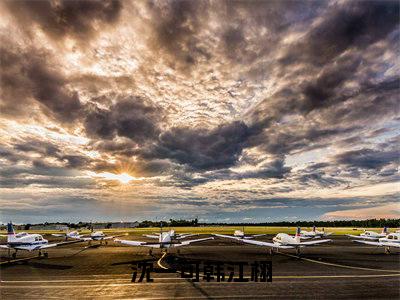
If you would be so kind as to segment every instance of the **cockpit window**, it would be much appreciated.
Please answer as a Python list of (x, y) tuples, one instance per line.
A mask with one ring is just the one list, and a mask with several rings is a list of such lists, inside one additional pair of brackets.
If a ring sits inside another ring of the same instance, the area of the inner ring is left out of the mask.
[(389, 235), (388, 238), (389, 239), (393, 239), (393, 236)]

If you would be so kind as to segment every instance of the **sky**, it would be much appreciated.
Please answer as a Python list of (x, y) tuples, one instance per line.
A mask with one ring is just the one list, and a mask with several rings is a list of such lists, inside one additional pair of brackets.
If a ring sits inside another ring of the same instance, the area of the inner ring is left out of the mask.
[(399, 1), (112, 1), (0, 1), (0, 222), (16, 222), (166, 220), (173, 218), (197, 218), (203, 222), (256, 222), (382, 218), (400, 217), (399, 190), (399, 115), (400, 60)]

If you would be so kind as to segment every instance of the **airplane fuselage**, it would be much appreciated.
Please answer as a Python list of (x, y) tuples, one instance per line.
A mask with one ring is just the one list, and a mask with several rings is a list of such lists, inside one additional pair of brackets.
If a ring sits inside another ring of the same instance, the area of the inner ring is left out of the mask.
[(35, 234), (20, 233), (15, 235), (15, 237), (11, 240), (6, 243), (11, 247), (28, 246), (30, 246), (43, 245), (48, 244), (48, 240), (45, 239), (41, 236), (43, 235)]
[(273, 243), (279, 245), (288, 245), (299, 244), (299, 240), (295, 237), (289, 235), (285, 233), (278, 233), (273, 239)]

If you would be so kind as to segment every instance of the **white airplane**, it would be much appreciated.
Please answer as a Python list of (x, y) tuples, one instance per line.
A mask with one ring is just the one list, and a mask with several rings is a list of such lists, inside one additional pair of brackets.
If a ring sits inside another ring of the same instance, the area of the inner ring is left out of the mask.
[[(7, 224), (7, 245), (0, 245), (0, 248), (8, 249), (10, 257), (10, 250), (16, 250), (11, 256), (15, 259), (18, 250), (32, 251), (39, 250), (39, 256), (43, 255), (40, 250), (49, 248), (77, 242), (77, 241), (64, 242), (58, 243), (49, 244), (47, 240), (43, 238), (41, 234), (30, 234), (23, 232), (16, 234), (13, 227), (11, 222)], [(48, 257), (48, 253), (46, 251), (43, 256)]]
[(243, 226), (243, 230), (235, 230), (233, 236), (230, 235), (216, 234), (213, 235), (224, 238), (232, 238), (237, 240), (246, 239), (253, 239), (253, 238), (266, 235), (266, 234), (247, 235), (246, 236), (244, 232), (244, 228)]
[(279, 233), (273, 238), (273, 242), (268, 242), (260, 241), (249, 239), (241, 239), (236, 237), (228, 236), (223, 237), (228, 237), (233, 239), (240, 240), (245, 243), (261, 246), (271, 247), (271, 255), (274, 248), (279, 249), (296, 249), (296, 254), (299, 255), (300, 253), (300, 248), (324, 243), (332, 241), (329, 239), (319, 240), (315, 240), (303, 242), (301, 240), (300, 229), (298, 226), (295, 236), (291, 236), (285, 233)]
[(359, 235), (351, 235), (347, 234), (347, 236), (351, 238), (369, 240), (376, 241), (380, 239), (381, 238), (386, 237), (386, 236), (388, 233), (388, 228), (386, 227), (385, 226), (380, 234), (376, 232), (372, 231), (365, 231)]
[(114, 236), (108, 236), (103, 233), (103, 231), (93, 231), (93, 227), (90, 236), (82, 236), (81, 235), (80, 240), (89, 242), (90, 245), (91, 241), (100, 241), (100, 243), (101, 245), (104, 240), (106, 245), (107, 245), (107, 241), (114, 238), (125, 235), (126, 234)]
[(162, 232), (162, 228), (160, 234), (156, 237), (158, 238), (158, 242), (146, 242), (140, 241), (126, 240), (114, 239), (115, 242), (131, 246), (141, 246), (155, 248), (166, 248), (186, 246), (191, 244), (193, 243), (215, 239), (212, 237), (204, 238), (192, 240), (182, 241), (178, 240), (174, 240), (171, 235), (171, 231), (167, 232)]
[(59, 237), (63, 237), (66, 239), (64, 240), (73, 239), (82, 239), (82, 237), (79, 233), (78, 231), (72, 231), (70, 232), (68, 228), (66, 232), (67, 233), (57, 234), (52, 234), (52, 236)]
[(313, 226), (312, 231), (307, 231), (303, 230), (300, 232), (301, 236), (301, 237), (310, 238), (320, 238), (328, 236), (332, 234), (332, 232), (328, 233), (325, 232), (324, 228), (322, 228), (322, 231), (317, 230), (315, 226)]
[[(173, 230), (168, 231), (169, 235), (170, 235), (171, 239), (176, 240), (182, 239), (193, 236), (198, 235), (199, 234), (179, 234), (175, 232), (175, 230), (171, 229)], [(143, 234), (143, 236), (150, 238), (157, 239), (159, 239), (160, 235), (160, 233), (155, 233), (151, 235), (147, 234)]]
[(379, 238), (378, 241), (372, 241), (356, 240), (352, 240), (355, 242), (370, 245), (381, 247), (384, 247), (385, 251), (385, 253), (389, 254), (390, 252), (390, 248), (392, 247), (396, 248), (400, 248), (400, 233), (395, 232), (397, 233), (391, 233), (389, 234), (385, 237)]

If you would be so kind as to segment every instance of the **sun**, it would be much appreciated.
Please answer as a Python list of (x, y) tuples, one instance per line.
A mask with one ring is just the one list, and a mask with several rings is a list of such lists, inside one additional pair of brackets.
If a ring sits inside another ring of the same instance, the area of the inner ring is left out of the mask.
[(110, 180), (117, 180), (121, 183), (126, 184), (135, 179), (136, 178), (132, 176), (127, 173), (113, 174), (115, 173), (106, 172), (100, 173), (88, 172), (90, 176), (95, 177), (99, 177)]
[(135, 178), (126, 173), (122, 173), (122, 174), (115, 175), (117, 180), (118, 180), (122, 183), (126, 184), (130, 181), (134, 179)]

